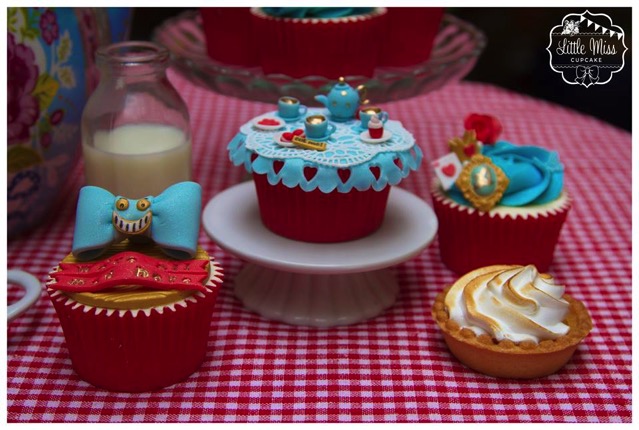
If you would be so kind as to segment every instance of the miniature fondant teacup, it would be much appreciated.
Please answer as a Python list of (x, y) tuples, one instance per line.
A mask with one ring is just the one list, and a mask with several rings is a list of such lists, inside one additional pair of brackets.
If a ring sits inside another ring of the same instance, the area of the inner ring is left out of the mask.
[(336, 126), (334, 124), (330, 124), (327, 118), (324, 115), (318, 114), (316, 115), (311, 115), (306, 118), (305, 123), (306, 136), (311, 139), (321, 139), (326, 138), (332, 134), (336, 130)]
[(380, 108), (372, 106), (366, 106), (360, 109), (359, 114), (362, 129), (368, 129), (368, 123), (373, 115), (375, 115), (379, 118), (382, 123), (385, 123), (388, 119), (388, 113)]
[(300, 104), (300, 102), (297, 98), (287, 96), (281, 97), (278, 101), (278, 112), (279, 116), (285, 119), (295, 119), (306, 114), (307, 110), (306, 106)]

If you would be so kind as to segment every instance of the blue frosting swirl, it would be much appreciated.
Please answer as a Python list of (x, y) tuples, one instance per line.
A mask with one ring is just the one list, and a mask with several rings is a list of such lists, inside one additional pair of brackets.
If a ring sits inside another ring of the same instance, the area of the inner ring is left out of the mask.
[(266, 14), (277, 17), (300, 18), (336, 18), (364, 14), (371, 12), (375, 8), (369, 7), (286, 7), (263, 7), (262, 9)]
[[(509, 206), (514, 207), (543, 204), (553, 201), (559, 197), (563, 188), (564, 166), (559, 160), (559, 156), (557, 152), (534, 146), (518, 146), (505, 141), (499, 141), (492, 145), (483, 145), (482, 154), (490, 158), (494, 164), (501, 168), (509, 180), (509, 184), (498, 204), (502, 206)], [(458, 203), (468, 206), (472, 206), (464, 197), (460, 190), (455, 186), (448, 191), (448, 196)]]

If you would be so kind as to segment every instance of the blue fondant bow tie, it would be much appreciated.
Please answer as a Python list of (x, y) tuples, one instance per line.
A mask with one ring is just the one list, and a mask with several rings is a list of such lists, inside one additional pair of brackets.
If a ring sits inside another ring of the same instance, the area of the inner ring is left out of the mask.
[(192, 258), (196, 253), (200, 222), (201, 200), (201, 186), (194, 182), (183, 182), (171, 186), (158, 196), (150, 196), (136, 200), (114, 195), (104, 189), (94, 186), (86, 186), (81, 189), (77, 206), (76, 221), (72, 252), (75, 257), (81, 260), (90, 260), (102, 254), (110, 245), (132, 237), (149, 237), (169, 256), (180, 259)]

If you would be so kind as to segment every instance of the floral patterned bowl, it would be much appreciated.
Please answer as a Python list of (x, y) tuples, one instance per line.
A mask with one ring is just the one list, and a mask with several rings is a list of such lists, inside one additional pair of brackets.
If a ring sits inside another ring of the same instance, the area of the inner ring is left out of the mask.
[(80, 147), (80, 119), (86, 100), (97, 84), (98, 76), (94, 63), (95, 50), (100, 46), (125, 39), (128, 34), (131, 12), (128, 8), (8, 8), (7, 63), (8, 72), (7, 113), (8, 150), (7, 157), (8, 179), (7, 209), (8, 237), (12, 238), (36, 225), (61, 197), (60, 191), (76, 163)]

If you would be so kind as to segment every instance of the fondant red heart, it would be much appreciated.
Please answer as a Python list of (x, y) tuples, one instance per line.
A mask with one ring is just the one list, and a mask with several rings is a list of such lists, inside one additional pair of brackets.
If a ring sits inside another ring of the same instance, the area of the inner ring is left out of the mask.
[(456, 169), (455, 165), (451, 163), (447, 165), (442, 168), (442, 173), (447, 176), (449, 177), (453, 177), (456, 171)]
[(258, 122), (258, 124), (268, 126), (276, 126), (280, 124), (280, 123), (278, 120), (270, 118), (264, 118)]
[(286, 132), (282, 133), (282, 140), (289, 142), (291, 142), (295, 136), (305, 137), (303, 129), (297, 129), (291, 132)]
[(295, 135), (291, 132), (284, 132), (282, 135), (282, 139), (288, 142), (291, 142), (294, 136)]
[(347, 169), (338, 169), (337, 171), (340, 178), (343, 184), (344, 183), (345, 184), (347, 182), (351, 175), (351, 171)]
[(468, 145), (463, 148), (463, 152), (464, 152), (466, 156), (471, 157), (475, 154), (475, 148), (474, 144), (469, 144), (471, 145)]
[(276, 175), (279, 173), (282, 168), (284, 164), (284, 162), (280, 160), (274, 160), (273, 163), (273, 170)]
[(303, 170), (303, 174), (307, 181), (311, 181), (315, 176), (317, 172), (317, 168), (309, 167), (305, 167)]

